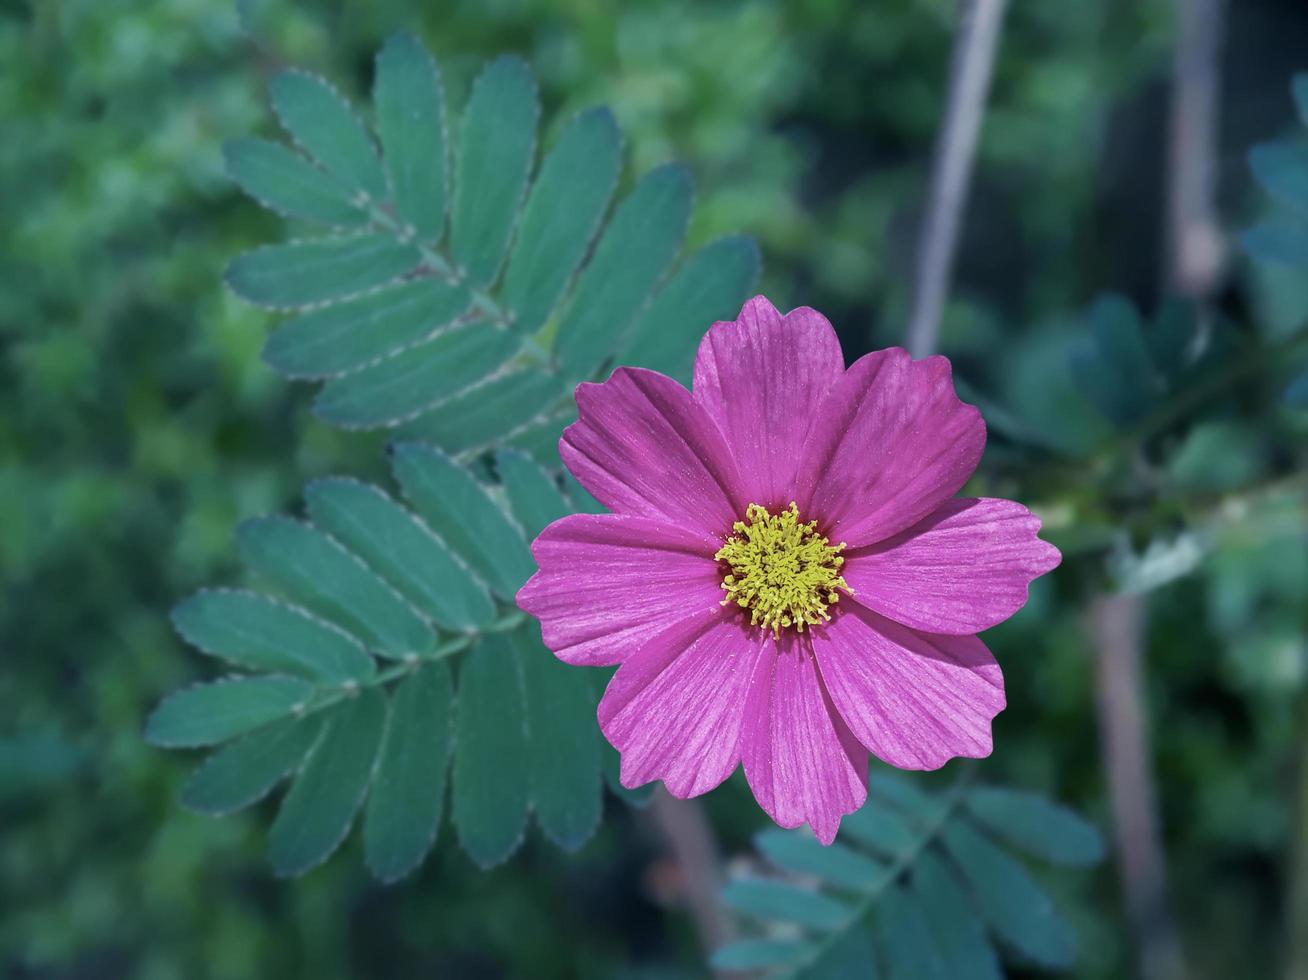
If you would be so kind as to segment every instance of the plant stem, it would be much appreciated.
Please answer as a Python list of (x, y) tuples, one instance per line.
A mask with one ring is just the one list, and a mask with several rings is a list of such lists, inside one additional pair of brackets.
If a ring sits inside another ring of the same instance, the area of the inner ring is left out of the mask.
[(914, 281), (914, 294), (907, 335), (907, 346), (913, 357), (923, 357), (933, 353), (937, 345), (940, 317), (949, 288), (959, 226), (966, 203), (970, 178), (1005, 7), (1005, 0), (965, 0), (953, 52), (945, 117), (938, 136), (927, 209), (919, 240)]

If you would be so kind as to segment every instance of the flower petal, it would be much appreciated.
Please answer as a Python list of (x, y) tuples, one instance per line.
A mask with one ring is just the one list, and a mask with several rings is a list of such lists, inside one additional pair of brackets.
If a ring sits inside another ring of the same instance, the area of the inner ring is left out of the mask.
[(726, 780), (740, 760), (741, 727), (750, 683), (758, 660), (767, 646), (761, 637), (747, 635), (736, 619), (718, 615), (685, 621), (651, 638), (613, 677), (597, 710), (601, 729), (621, 755), (621, 783), (631, 788), (659, 778), (674, 796), (684, 798), (704, 793)]
[(580, 384), (575, 391), (580, 419), (565, 430), (559, 446), (563, 461), (586, 490), (611, 511), (652, 518), (718, 535), (726, 535), (749, 501), (739, 501), (735, 464), (719, 431), (686, 389), (667, 376), (641, 369), (620, 368), (603, 384)]
[(810, 634), (785, 633), (778, 642), (770, 642), (756, 669), (748, 700), (741, 750), (746, 777), (759, 803), (778, 825), (791, 829), (807, 821), (819, 840), (828, 845), (835, 837), (842, 816), (858, 809), (867, 798), (868, 751), (856, 742), (828, 698), (815, 663)]
[(1041, 521), (1025, 507), (1013, 501), (986, 498), (950, 500), (927, 518), (904, 531), (869, 548), (847, 553), (843, 573), (856, 601), (906, 626), (933, 633), (970, 634), (985, 630), (1009, 618), (1026, 603), (1030, 581), (1057, 566), (1061, 557), (1057, 549), (1036, 537)]
[(829, 623), (814, 632), (813, 645), (820, 671), (835, 706), (860, 742), (881, 760), (903, 769), (936, 769), (955, 756), (979, 758), (991, 753), (991, 720), (1005, 705), (1002, 674), (992, 655), (977, 637), (918, 633), (852, 603)]
[(805, 436), (826, 392), (842, 377), (844, 366), (839, 340), (827, 319), (809, 307), (800, 308), (782, 316), (765, 297), (758, 295), (746, 303), (736, 320), (715, 323), (700, 342), (694, 373), (694, 398), (717, 424), (736, 459), (743, 496), (772, 510), (785, 507), (791, 500), (794, 474)]
[(646, 518), (612, 514), (574, 514), (551, 523), (537, 538), (531, 548), (540, 570), (517, 593), (518, 606), (541, 621), (543, 642), (562, 661), (581, 666), (599, 666), (620, 663), (636, 650), (650, 633), (687, 617), (721, 613), (721, 575), (712, 556), (719, 544), (705, 535)]
[(874, 543), (907, 528), (933, 512), (961, 488), (978, 464), (985, 444), (985, 427), (977, 408), (961, 403), (953, 390), (948, 359), (937, 356), (914, 362), (903, 349), (891, 348), (861, 357), (828, 394), (806, 442), (796, 481), (796, 498), (802, 515), (819, 520), (819, 527), (834, 542), (844, 541), (852, 548)]

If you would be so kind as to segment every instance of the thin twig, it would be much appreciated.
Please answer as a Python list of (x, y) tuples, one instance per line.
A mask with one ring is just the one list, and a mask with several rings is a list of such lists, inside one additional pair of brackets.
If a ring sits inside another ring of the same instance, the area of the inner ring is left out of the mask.
[(907, 333), (907, 347), (915, 357), (923, 357), (936, 350), (940, 318), (949, 287), (959, 225), (964, 208), (1005, 6), (1005, 0), (963, 0), (960, 23), (954, 47), (946, 109), (936, 148), (927, 209), (918, 245), (914, 284), (914, 295)]
[(1165, 864), (1158, 823), (1155, 785), (1150, 760), (1147, 713), (1143, 693), (1142, 659), (1144, 608), (1139, 596), (1107, 595), (1095, 599), (1088, 612), (1088, 627), (1095, 646), (1098, 719), (1116, 841), (1116, 855), (1130, 921), (1139, 945), (1140, 973), (1143, 980), (1175, 980), (1186, 975), (1179, 937), (1167, 897)]
[(705, 950), (711, 952), (730, 940), (734, 934), (732, 924), (723, 911), (719, 895), (723, 883), (720, 857), (714, 834), (698, 800), (675, 798), (660, 785), (653, 796), (647, 812), (662, 837), (677, 870), (681, 894)]
[(1175, 0), (1178, 38), (1174, 52), (1169, 131), (1169, 160), (1167, 249), (1166, 264), (1168, 286), (1182, 295), (1201, 298), (1213, 293), (1224, 265), (1225, 247), (1216, 212), (1218, 98), (1220, 86), (1220, 53), (1223, 28), (1223, 0)]

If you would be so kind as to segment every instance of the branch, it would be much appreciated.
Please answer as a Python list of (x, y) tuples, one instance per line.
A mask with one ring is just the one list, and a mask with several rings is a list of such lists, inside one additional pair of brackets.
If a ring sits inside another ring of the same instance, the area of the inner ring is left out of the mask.
[(1177, 41), (1174, 53), (1169, 129), (1169, 166), (1167, 230), (1167, 285), (1178, 293), (1197, 299), (1211, 294), (1219, 283), (1225, 256), (1225, 247), (1216, 213), (1217, 130), (1223, 0), (1176, 0)]
[(1167, 897), (1165, 864), (1159, 828), (1142, 681), (1142, 656), (1144, 605), (1139, 596), (1107, 595), (1094, 600), (1088, 612), (1088, 625), (1095, 648), (1097, 707), (1101, 746), (1113, 817), (1117, 862), (1131, 927), (1136, 935), (1142, 980), (1178, 980), (1186, 975), (1180, 940)]
[(936, 148), (927, 209), (916, 258), (913, 301), (907, 333), (907, 347), (914, 357), (928, 356), (937, 346), (940, 316), (949, 288), (959, 225), (967, 198), (967, 192), (1005, 7), (1005, 0), (964, 0), (962, 16), (954, 46), (946, 110)]

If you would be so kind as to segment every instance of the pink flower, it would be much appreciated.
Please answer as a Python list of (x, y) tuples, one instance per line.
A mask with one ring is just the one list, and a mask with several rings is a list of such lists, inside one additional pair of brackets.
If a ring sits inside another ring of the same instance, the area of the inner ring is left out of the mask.
[(1006, 620), (1025, 604), (1029, 582), (1059, 564), (1059, 551), (1037, 538), (1039, 519), (1008, 499), (955, 499), (982, 457), (986, 429), (977, 409), (958, 401), (944, 356), (915, 361), (899, 348), (870, 353), (846, 370), (837, 337), (826, 318), (806, 307), (782, 316), (761, 296), (748, 301), (736, 321), (714, 323), (697, 351), (692, 394), (668, 376), (621, 367), (605, 383), (578, 386), (579, 419), (560, 440), (561, 458), (582, 485), (612, 513), (570, 515), (546, 527), (531, 548), (540, 569), (516, 596), (520, 607), (540, 620), (545, 643), (563, 662), (581, 666), (620, 665), (598, 708), (600, 728), (621, 754), (621, 782), (631, 788), (659, 778), (679, 798), (716, 788), (741, 763), (756, 799), (781, 827), (808, 823), (824, 844), (834, 839), (841, 817), (865, 802), (868, 752), (901, 769), (936, 769), (954, 756), (983, 757), (991, 753), (991, 720), (1006, 705), (1000, 668), (976, 633)]

